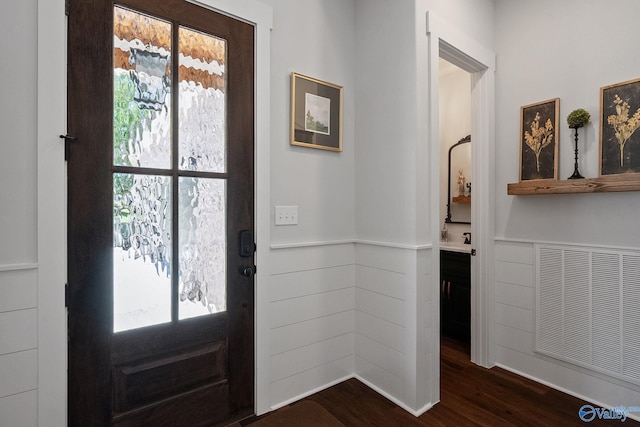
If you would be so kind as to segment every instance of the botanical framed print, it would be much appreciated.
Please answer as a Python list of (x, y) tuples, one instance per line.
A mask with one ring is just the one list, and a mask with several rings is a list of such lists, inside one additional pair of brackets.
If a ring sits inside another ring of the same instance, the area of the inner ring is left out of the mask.
[(600, 159), (599, 172), (600, 176), (633, 173), (640, 173), (640, 118), (640, 79), (633, 80), (602, 87), (600, 93), (601, 124), (600, 129)]
[(342, 148), (342, 121), (343, 87), (296, 73), (291, 73), (291, 144), (294, 145), (340, 152)]
[(558, 135), (559, 97), (521, 107), (520, 146), (520, 181), (548, 179), (557, 179), (558, 171)]

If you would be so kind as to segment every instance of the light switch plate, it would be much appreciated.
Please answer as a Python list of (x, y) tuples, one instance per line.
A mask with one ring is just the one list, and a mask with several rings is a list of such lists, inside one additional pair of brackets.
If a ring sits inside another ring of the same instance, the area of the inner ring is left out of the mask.
[(298, 222), (298, 206), (275, 206), (275, 225), (296, 225)]

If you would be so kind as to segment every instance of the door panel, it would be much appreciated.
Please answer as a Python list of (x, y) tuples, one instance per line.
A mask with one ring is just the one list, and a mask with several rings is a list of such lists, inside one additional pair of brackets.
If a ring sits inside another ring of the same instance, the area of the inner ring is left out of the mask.
[(209, 385), (193, 391), (176, 396), (171, 406), (160, 404), (150, 405), (125, 415), (115, 415), (112, 425), (120, 427), (132, 427), (149, 426), (158, 427), (195, 426), (227, 425), (225, 414), (210, 411), (211, 402), (215, 402), (220, 406), (225, 407), (229, 406), (229, 390), (227, 384), (221, 385)]
[(151, 362), (117, 366), (114, 370), (114, 412), (125, 412), (161, 400), (180, 394), (207, 383), (225, 384), (227, 360), (225, 350), (227, 345), (223, 340), (203, 347), (199, 350), (173, 356), (155, 359)]
[(106, 0), (73, 0), (70, 8), (68, 69), (69, 105), (68, 132), (77, 138), (71, 150), (68, 166), (69, 390), (69, 425), (215, 425), (253, 413), (253, 280), (240, 274), (240, 266), (253, 263), (253, 255), (241, 257), (238, 234), (253, 227), (253, 68), (253, 26), (184, 1), (125, 0), (116, 4)]

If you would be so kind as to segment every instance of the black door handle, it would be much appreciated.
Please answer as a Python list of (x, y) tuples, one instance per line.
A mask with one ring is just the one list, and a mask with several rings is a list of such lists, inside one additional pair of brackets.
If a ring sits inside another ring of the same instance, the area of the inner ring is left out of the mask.
[(253, 277), (256, 273), (257, 269), (256, 270), (256, 266), (248, 266), (244, 265), (240, 267), (240, 274), (245, 277), (249, 278)]

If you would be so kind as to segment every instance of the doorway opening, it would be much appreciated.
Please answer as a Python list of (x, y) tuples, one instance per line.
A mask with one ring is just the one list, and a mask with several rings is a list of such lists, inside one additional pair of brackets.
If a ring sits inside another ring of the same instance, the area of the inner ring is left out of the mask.
[(440, 57), (439, 62), (439, 121), (440, 165), (439, 218), (441, 226), (440, 261), (440, 321), (441, 343), (449, 346), (453, 345), (465, 354), (470, 360), (471, 329), (471, 271), (472, 213), (473, 165), (472, 152), (473, 136), (471, 132), (472, 105), (471, 100), (471, 74), (463, 69)]

